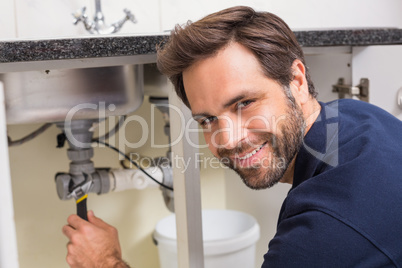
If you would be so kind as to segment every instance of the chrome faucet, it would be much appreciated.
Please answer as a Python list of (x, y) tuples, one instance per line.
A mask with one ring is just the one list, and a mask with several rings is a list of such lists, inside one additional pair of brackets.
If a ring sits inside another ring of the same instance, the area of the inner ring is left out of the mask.
[(125, 17), (117, 22), (110, 25), (106, 25), (104, 16), (101, 9), (101, 0), (95, 0), (95, 9), (96, 7), (95, 15), (93, 21), (91, 21), (86, 13), (86, 6), (76, 12), (72, 14), (74, 18), (73, 24), (76, 25), (81, 21), (82, 21), (87, 31), (92, 34), (110, 34), (118, 32), (122, 27), (126, 21), (130, 21), (136, 23), (137, 21), (134, 15), (128, 9), (124, 9)]

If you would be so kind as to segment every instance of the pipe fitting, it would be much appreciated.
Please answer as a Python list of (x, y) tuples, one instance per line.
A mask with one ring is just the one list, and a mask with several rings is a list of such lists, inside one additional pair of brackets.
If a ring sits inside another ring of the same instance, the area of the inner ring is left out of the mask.
[[(112, 191), (116, 192), (125, 190), (130, 189), (137, 189), (141, 190), (147, 188), (153, 187), (157, 187), (159, 185), (149, 178), (145, 173), (138, 169), (119, 169), (110, 171), (111, 176), (113, 179), (113, 183), (111, 186)], [(163, 173), (161, 169), (157, 167), (151, 167), (144, 169), (147, 173), (159, 182), (162, 183), (164, 178), (163, 177)]]
[(87, 148), (89, 149), (76, 150), (72, 149), (68, 149), (67, 151), (67, 155), (70, 160), (75, 161), (82, 161), (90, 159), (94, 156), (93, 148)]

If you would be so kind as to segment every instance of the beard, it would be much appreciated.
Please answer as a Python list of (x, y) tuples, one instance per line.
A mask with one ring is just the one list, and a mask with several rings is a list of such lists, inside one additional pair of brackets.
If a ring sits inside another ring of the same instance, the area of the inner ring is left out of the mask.
[[(257, 190), (269, 188), (276, 184), (281, 180), (292, 161), (298, 152), (303, 142), (305, 128), (306, 124), (300, 107), (290, 98), (288, 101), (288, 107), (285, 120), (279, 129), (279, 133), (275, 135), (271, 133), (263, 132), (256, 134), (256, 138), (251, 141), (241, 143), (235, 148), (231, 149), (219, 148), (216, 153), (222, 163), (232, 169), (240, 176), (242, 180), (249, 188)], [(249, 152), (264, 144), (262, 149), (269, 152), (256, 162), (247, 167), (243, 167), (232, 160), (231, 157)]]

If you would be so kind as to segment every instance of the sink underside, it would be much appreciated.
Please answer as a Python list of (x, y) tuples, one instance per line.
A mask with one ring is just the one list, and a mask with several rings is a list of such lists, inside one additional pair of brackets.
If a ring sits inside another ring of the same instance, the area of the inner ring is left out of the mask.
[(141, 105), (144, 98), (144, 84), (143, 65), (125, 65), (119, 66), (94, 68), (72, 69), (31, 71), (0, 74), (0, 80), (4, 83), (6, 106), (6, 115), (8, 124), (51, 122), (57, 122), (69, 119), (88, 119), (103, 118), (107, 116), (128, 114), (134, 111)]

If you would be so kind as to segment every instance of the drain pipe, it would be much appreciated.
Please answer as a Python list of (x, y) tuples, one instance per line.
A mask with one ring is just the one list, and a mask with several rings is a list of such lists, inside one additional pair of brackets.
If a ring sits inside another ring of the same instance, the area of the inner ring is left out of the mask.
[(69, 148), (67, 152), (68, 157), (71, 161), (69, 171), (68, 173), (57, 173), (55, 177), (58, 195), (61, 200), (67, 200), (74, 197), (77, 205), (77, 215), (86, 220), (87, 220), (87, 213), (86, 202), (87, 194), (91, 191), (102, 193), (102, 189), (107, 188), (109, 184), (108, 172), (102, 169), (95, 170), (93, 162), (90, 160), (93, 156), (92, 139), (93, 134), (92, 127), (97, 120), (86, 120), (74, 120), (67, 122), (55, 123), (64, 133), (69, 145)]
[[(77, 184), (77, 176), (70, 173), (58, 173), (55, 178), (57, 191), (58, 195), (61, 200), (67, 200), (72, 199), (74, 190), (80, 187), (85, 194), (91, 193), (95, 193), (99, 195), (111, 192), (118, 192), (133, 189), (142, 190), (148, 188), (154, 188), (159, 186), (159, 184), (151, 180), (142, 170), (136, 169), (112, 169), (96, 168), (93, 173), (86, 177)], [(162, 165), (146, 168), (143, 170), (157, 181), (169, 187), (173, 186), (172, 170), (170, 166)], [(173, 192), (170, 190), (166, 189), (166, 192)], [(168, 209), (170, 204), (171, 203), (167, 203)]]
[[(166, 97), (150, 97), (149, 102), (155, 105), (162, 114), (164, 119), (165, 124), (164, 128), (164, 132), (168, 139), (169, 148), (166, 154), (166, 158), (159, 158), (163, 161), (157, 161), (164, 163), (169, 169), (169, 175), (166, 171), (166, 184), (173, 188), (173, 184), (172, 165), (171, 167), (172, 159), (171, 143), (170, 126), (169, 99)], [(172, 212), (175, 213), (174, 204), (174, 192), (170, 190), (165, 188), (161, 188), (162, 193), (166, 207)]]
[[(140, 190), (150, 187), (156, 187), (158, 184), (150, 179), (147, 175), (140, 170), (126, 169), (116, 169), (94, 168), (94, 163), (90, 160), (93, 156), (93, 150), (91, 144), (93, 133), (91, 130), (93, 125), (99, 120), (87, 119), (89, 120), (73, 120), (69, 123), (65, 122), (55, 123), (63, 132), (68, 141), (69, 147), (67, 154), (70, 160), (70, 168), (68, 173), (57, 173), (55, 178), (57, 191), (58, 195), (61, 200), (68, 200), (74, 197), (77, 202), (77, 214), (86, 220), (86, 198), (88, 193), (104, 194), (113, 191), (121, 191), (129, 189), (136, 189)], [(171, 148), (170, 146), (166, 156), (154, 159), (153, 163), (157, 163), (156, 165), (145, 169), (147, 173), (160, 183), (170, 188), (160, 186), (165, 204), (169, 211), (174, 212), (174, 195), (172, 190), (173, 186), (173, 179), (171, 163)], [(165, 122), (164, 133), (168, 136), (169, 144), (170, 145), (170, 126), (168, 98), (151, 97), (149, 101), (157, 107), (162, 113)], [(84, 201), (79, 209), (79, 201)]]
[[(68, 200), (74, 197), (77, 202), (77, 213), (81, 218), (86, 219), (86, 198), (88, 193), (104, 194), (113, 191), (121, 191), (129, 189), (144, 189), (148, 187), (156, 187), (158, 184), (150, 179), (143, 171), (131, 169), (121, 169), (95, 168), (94, 164), (91, 160), (94, 154), (91, 146), (93, 133), (91, 130), (93, 125), (98, 120), (74, 120), (68, 123), (62, 122), (56, 124), (63, 132), (68, 141), (69, 147), (67, 151), (68, 158), (71, 160), (68, 173), (58, 172), (55, 177), (58, 197), (62, 200)], [(154, 162), (158, 165), (144, 169), (145, 172), (164, 185), (171, 187), (173, 186), (172, 170), (168, 159), (164, 158)], [(167, 203), (168, 209), (170, 202), (168, 198)], [(166, 190), (167, 193), (172, 191)]]

